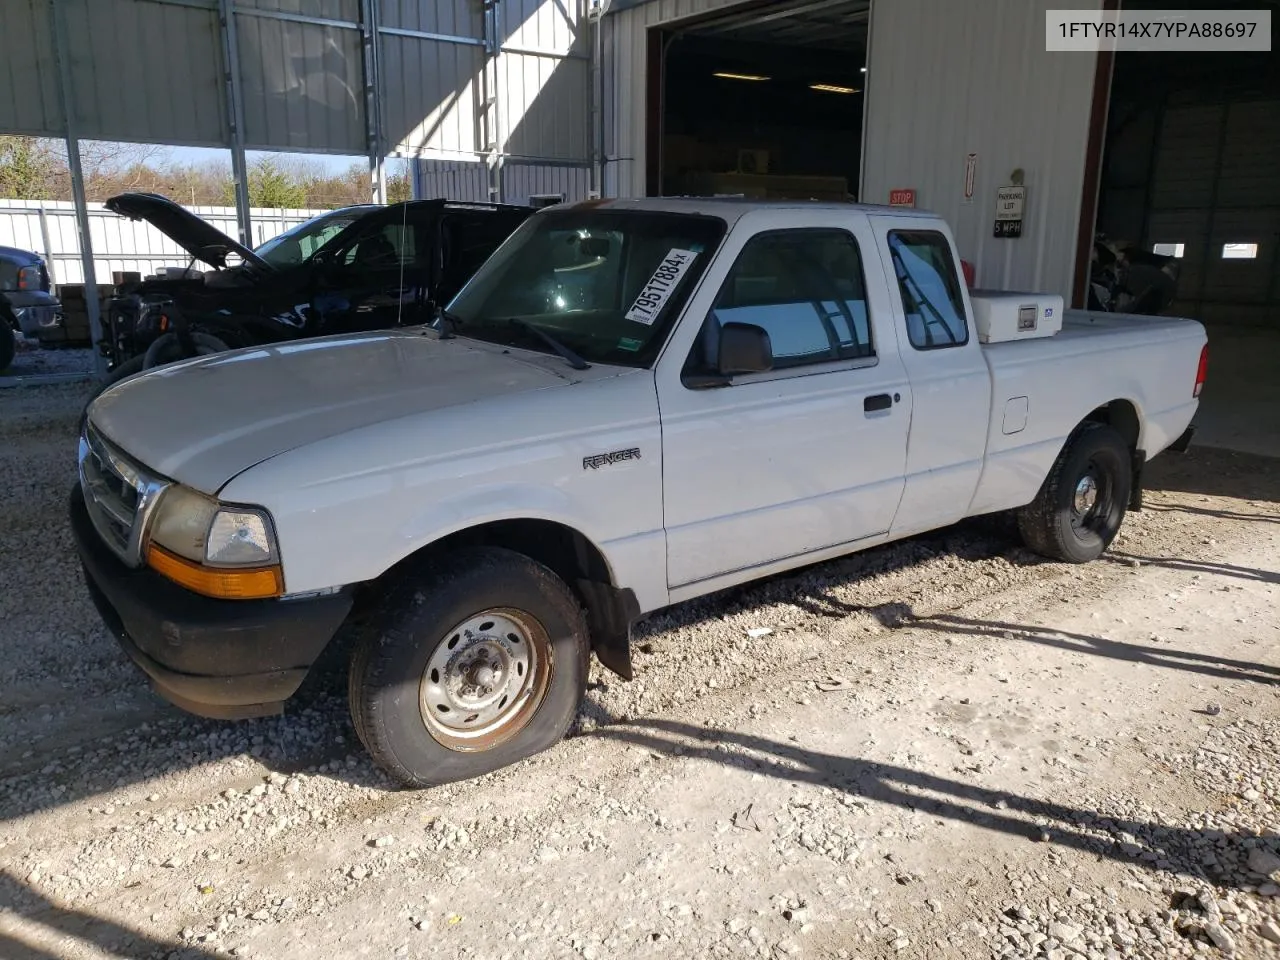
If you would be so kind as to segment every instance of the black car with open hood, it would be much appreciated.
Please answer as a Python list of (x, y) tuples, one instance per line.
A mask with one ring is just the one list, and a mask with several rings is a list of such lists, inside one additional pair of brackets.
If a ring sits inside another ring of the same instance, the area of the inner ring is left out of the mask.
[(189, 263), (125, 286), (107, 305), (103, 350), (117, 379), (147, 367), (201, 353), (323, 335), (427, 322), (502, 242), (534, 211), (531, 207), (420, 199), (391, 205), (358, 205), (331, 210), (288, 230), (251, 249), (168, 198), (152, 193), (125, 193), (106, 200), (106, 208), (126, 218), (147, 221), (171, 239), (190, 257)]

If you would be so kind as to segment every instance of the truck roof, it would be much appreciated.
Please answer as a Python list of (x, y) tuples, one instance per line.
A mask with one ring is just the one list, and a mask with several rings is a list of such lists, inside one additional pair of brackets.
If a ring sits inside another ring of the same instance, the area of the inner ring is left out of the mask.
[(597, 209), (624, 211), (644, 211), (710, 215), (733, 222), (751, 211), (794, 209), (843, 212), (856, 211), (862, 213), (936, 219), (940, 216), (930, 211), (911, 208), (844, 202), (793, 200), (766, 200), (732, 197), (664, 197), (652, 198), (587, 200), (565, 205), (554, 205), (544, 209), (548, 213), (568, 209), (576, 210)]

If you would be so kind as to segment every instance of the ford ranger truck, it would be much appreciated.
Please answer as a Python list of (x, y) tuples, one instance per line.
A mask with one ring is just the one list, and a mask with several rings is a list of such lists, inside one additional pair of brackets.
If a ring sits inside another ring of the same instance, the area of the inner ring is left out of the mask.
[(278, 713), (331, 644), (350, 644), (349, 705), (359, 736), (378, 764), (401, 783), (418, 786), (474, 777), (548, 748), (568, 732), (583, 694), (591, 655), (628, 680), (630, 624), (651, 610), (985, 514), (1013, 510), (1028, 547), (1057, 561), (1088, 562), (1106, 550), (1139, 495), (1142, 464), (1168, 447), (1185, 447), (1205, 374), (1206, 330), (1194, 320), (1064, 311), (1060, 296), (966, 289), (948, 224), (928, 212), (839, 204), (693, 200), (594, 201), (540, 211), (519, 227), (430, 324), (234, 350), (153, 369), (111, 386), (89, 405), (69, 509), (89, 589), (104, 621), (163, 696), (192, 713), (228, 719)]

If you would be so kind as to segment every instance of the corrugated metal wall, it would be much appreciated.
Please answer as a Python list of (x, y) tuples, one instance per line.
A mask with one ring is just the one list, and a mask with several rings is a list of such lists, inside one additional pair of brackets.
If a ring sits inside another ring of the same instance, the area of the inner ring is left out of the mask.
[[(872, 0), (866, 101), (864, 171), (860, 199), (884, 203), (891, 188), (915, 187), (919, 205), (943, 213), (953, 225), (963, 255), (976, 264), (979, 282), (995, 286), (1029, 287), (1070, 294), (1096, 58), (1087, 54), (1045, 53), (1045, 11), (1050, 8), (1098, 9), (1097, 0), (985, 0), (980, 4), (940, 0)], [(605, 18), (606, 194), (641, 197), (645, 191), (647, 28), (732, 6), (742, 0), (655, 0)], [(991, 236), (996, 190), (1018, 166), (1025, 171), (1029, 202), (1023, 238), (997, 240)], [(965, 159), (970, 151), (978, 154), (975, 199), (963, 202)]]
[[(1147, 213), (1146, 231), (1149, 242), (1184, 244), (1175, 310), (1214, 322), (1272, 324), (1280, 320), (1280, 182), (1274, 174), (1280, 167), (1280, 100), (1169, 104), (1162, 115)], [(1250, 259), (1223, 258), (1224, 244), (1258, 243), (1258, 257)]]
[(458, 161), (418, 160), (416, 164), (416, 179), (415, 195), (424, 199), (444, 198), (454, 200), (489, 201), (489, 174), (486, 165), (479, 161)]
[[(434, 3), (422, 3), (417, 0), (383, 0), (380, 10), (381, 40), (380, 69), (384, 87), (383, 120), (387, 143), (394, 153), (409, 155), (455, 156), (461, 160), (478, 156), (483, 147), (480, 116), (483, 108), (480, 78), (485, 56), (482, 6), (469, 0), (438, 0)], [(431, 34), (433, 38), (400, 34), (394, 31)]]
[(525, 204), (534, 196), (560, 195), (567, 203), (584, 199), (591, 187), (591, 170), (587, 167), (565, 167), (523, 164), (511, 162), (502, 168), (504, 198), (507, 202)]
[(0, 116), (10, 132), (21, 134), (40, 135), (53, 127), (60, 114), (56, 65), (45, 53), (53, 48), (49, 11), (45, 0), (6, 0), (3, 17), (3, 32), (15, 42), (3, 43), (4, 55), (0, 57)]
[[(860, 200), (885, 203), (892, 188), (915, 188), (918, 206), (939, 212), (951, 222), (962, 256), (975, 264), (978, 285), (1055, 292), (1070, 300), (1096, 59), (1092, 54), (1047, 53), (1044, 49), (1046, 9), (1097, 9), (1100, 4), (1068, 0), (991, 0), (978, 4), (931, 0), (873, 0), (866, 100), (864, 173)], [(1021, 239), (993, 238), (995, 193), (1019, 167), (1024, 171), (1028, 200)], [(965, 203), (963, 193), (966, 155), (978, 154), (974, 201)]]
[(237, 0), (238, 7), (320, 18), (354, 21), (359, 17), (360, 0)]
[[(387, 154), (462, 160), (488, 156), (585, 162), (590, 158), (590, 71), (584, 0), (500, 0), (492, 21), (494, 36), (485, 37), (483, 7), (479, 0), (376, 0), (382, 139)], [(81, 139), (120, 140), (198, 146), (228, 146), (230, 141), (223, 45), (216, 0), (60, 0), (76, 132)], [(246, 148), (363, 154), (369, 151), (361, 0), (236, 0), (233, 4)], [(0, 131), (59, 137), (63, 132), (50, 0), (5, 0), (0, 35)]]
[[(394, 35), (383, 39), (383, 73), (390, 83), (408, 88), (399, 98), (404, 105), (412, 102), (413, 90), (423, 91), (421, 107), (409, 110), (398, 122), (402, 128), (415, 116), (418, 124), (403, 135), (402, 152), (417, 157), (416, 174), (421, 195), (463, 200), (490, 200), (523, 203), (534, 193), (564, 193), (568, 199), (583, 199), (589, 189), (591, 148), (591, 74), (584, 0), (504, 0), (497, 9), (495, 50), (486, 52), (482, 19), (464, 16), (479, 9), (461, 0), (440, 3), (432, 20), (418, 19), (411, 29), (467, 31), (472, 44), (451, 40), (433, 41), (435, 54), (414, 65), (393, 48)], [(486, 106), (486, 71), (492, 86), (492, 102)], [(406, 24), (411, 10), (390, 11)]]
[(76, 108), (75, 127), (83, 139), (157, 141), (214, 146), (226, 144), (226, 119), (221, 64), (221, 43), (216, 10), (130, 0), (63, 0), (72, 98)]
[[(12, 246), (38, 253), (44, 257), (55, 284), (84, 282), (79, 241), (73, 203), (60, 201), (35, 202), (22, 200), (0, 199), (0, 246)], [(131, 221), (95, 205), (89, 211), (90, 237), (93, 250), (96, 276), (100, 283), (110, 283), (112, 271), (134, 271), (151, 274), (166, 266), (186, 266), (190, 258), (186, 252), (145, 221)], [(252, 208), (253, 245), (257, 245), (293, 226), (324, 212), (320, 210)], [(235, 234), (237, 211), (232, 207), (194, 206), (189, 209), (228, 234)]]
[(589, 48), (582, 1), (508, 0), (499, 7), (502, 42), (497, 63), (500, 127), (505, 153), (520, 157), (577, 160), (590, 158), (590, 120), (591, 102)]
[[(591, 188), (591, 172), (589, 167), (547, 164), (533, 164), (508, 161), (501, 170), (503, 200), (508, 203), (527, 204), (532, 196), (560, 195), (567, 202), (585, 199)], [(490, 200), (488, 169), (479, 161), (466, 162), (422, 160), (417, 163), (418, 195), (424, 198), (444, 197), (448, 199), (483, 202)]]
[(361, 32), (354, 28), (310, 24), (237, 14), (245, 126), (245, 146), (250, 149), (295, 149), (359, 155), (367, 150)]

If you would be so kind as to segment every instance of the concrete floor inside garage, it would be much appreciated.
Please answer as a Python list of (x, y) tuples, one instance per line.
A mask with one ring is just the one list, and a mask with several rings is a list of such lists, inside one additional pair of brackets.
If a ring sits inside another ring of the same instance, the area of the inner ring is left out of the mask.
[(1213, 325), (1209, 327), (1209, 372), (1200, 407), (1194, 422), (1197, 428), (1196, 445), (1280, 458), (1280, 330)]

